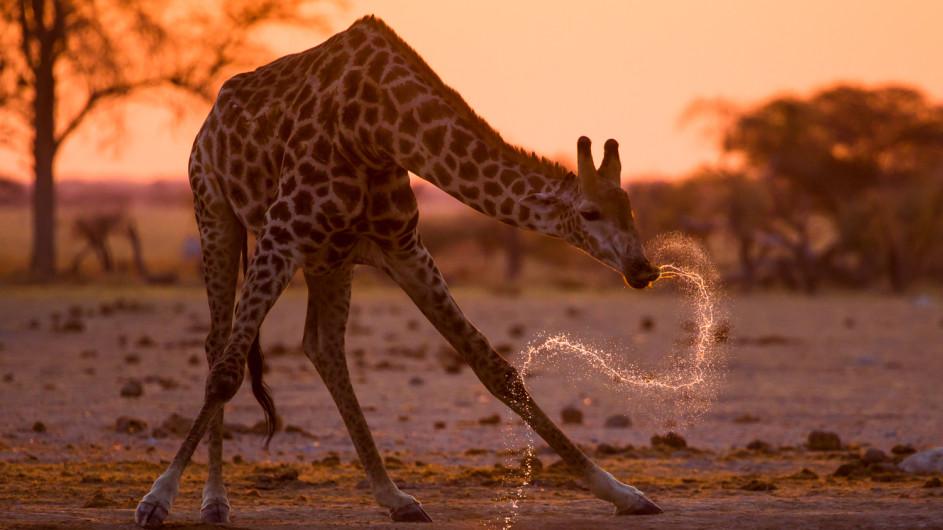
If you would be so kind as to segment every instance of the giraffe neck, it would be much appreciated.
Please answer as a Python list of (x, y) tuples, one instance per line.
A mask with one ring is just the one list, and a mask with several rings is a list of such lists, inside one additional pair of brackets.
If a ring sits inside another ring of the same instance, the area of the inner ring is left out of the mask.
[[(459, 94), (445, 84), (416, 52), (381, 21), (372, 17), (364, 17), (348, 30), (349, 39), (362, 47), (369, 43), (371, 50), (357, 50), (353, 57), (364, 57), (359, 69), (350, 73), (351, 85), (364, 84), (361, 93), (369, 93), (379, 110), (371, 116), (383, 116), (379, 123), (372, 123), (366, 112), (355, 111), (364, 121), (349, 128), (350, 136), (372, 143), (371, 151), (387, 155), (399, 165), (430, 182), (467, 205), (500, 221), (551, 236), (561, 236), (560, 220), (523, 204), (525, 197), (539, 193), (554, 193), (570, 180), (568, 171), (560, 165), (510, 145), (468, 106)], [(365, 137), (359, 131), (374, 131)]]

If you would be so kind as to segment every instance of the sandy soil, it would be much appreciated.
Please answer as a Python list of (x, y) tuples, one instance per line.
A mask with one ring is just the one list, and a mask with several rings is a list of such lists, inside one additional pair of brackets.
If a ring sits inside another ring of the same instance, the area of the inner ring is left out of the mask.
[[(616, 519), (558, 464), (558, 459), (539, 442), (535, 448), (543, 466), (515, 509), (509, 501), (521, 480), (518, 465), (529, 438), (519, 421), (485, 391), (468, 369), (457, 366), (445, 343), (400, 292), (373, 287), (356, 292), (347, 345), (354, 384), (392, 474), (441, 527), (590, 528), (622, 527), (723, 528), (943, 527), (943, 491), (936, 476), (904, 474), (895, 467), (907, 450), (943, 446), (943, 405), (939, 390), (943, 375), (943, 301), (937, 297), (893, 298), (874, 295), (829, 295), (811, 298), (776, 295), (734, 296), (729, 305), (730, 334), (722, 349), (726, 371), (709, 392), (692, 397), (615, 387), (571, 359), (535, 366), (527, 384), (543, 408), (556, 419), (567, 406), (582, 411), (582, 423), (562, 426), (603, 468), (648, 493), (667, 513), (651, 518)], [(200, 288), (5, 288), (0, 296), (0, 527), (128, 527), (136, 504), (176, 451), (181, 425), (198, 410), (206, 368), (201, 345), (207, 329), (207, 308)], [(340, 418), (315, 371), (300, 352), (305, 293), (290, 288), (261, 330), (271, 384), (284, 426), (266, 453), (254, 428), (262, 414), (245, 387), (227, 409), (226, 474), (236, 527), (388, 526), (387, 516), (372, 500)], [(516, 298), (463, 289), (454, 294), (469, 316), (516, 365), (522, 364), (521, 350), (544, 334), (562, 331), (620, 354), (616, 360), (655, 373), (672, 364), (664, 359), (691, 338), (676, 297), (667, 292), (563, 293), (528, 292)], [(167, 524), (179, 528), (197, 522), (206, 456), (201, 449), (189, 469)], [(813, 430), (835, 432), (842, 448), (817, 452), (803, 446)], [(687, 441), (687, 448), (651, 447), (652, 435), (676, 431)], [(868, 448), (881, 449), (888, 461), (865, 465), (860, 456)], [(619, 413), (632, 419), (629, 428), (604, 428), (605, 420)], [(705, 414), (692, 414), (706, 397), (713, 397)]]

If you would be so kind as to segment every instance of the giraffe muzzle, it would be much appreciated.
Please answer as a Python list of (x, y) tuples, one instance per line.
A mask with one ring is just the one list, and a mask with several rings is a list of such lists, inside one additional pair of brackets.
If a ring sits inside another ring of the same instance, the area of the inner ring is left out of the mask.
[(660, 277), (661, 272), (659, 268), (651, 265), (647, 258), (639, 262), (634, 262), (632, 266), (628, 267), (623, 273), (626, 284), (635, 289), (644, 289)]

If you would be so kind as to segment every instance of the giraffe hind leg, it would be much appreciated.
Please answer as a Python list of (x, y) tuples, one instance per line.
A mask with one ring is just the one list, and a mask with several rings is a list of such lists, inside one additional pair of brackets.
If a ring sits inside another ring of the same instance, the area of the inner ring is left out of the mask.
[(349, 311), (352, 265), (329, 276), (320, 276), (305, 275), (309, 291), (308, 305), (303, 344), (305, 353), (312, 362), (325, 383), (341, 415), (360, 458), (375, 498), (379, 504), (389, 510), (391, 519), (398, 522), (432, 522), (415, 498), (399, 490), (388, 474), (358, 402), (351, 383), (345, 355), (345, 332)]

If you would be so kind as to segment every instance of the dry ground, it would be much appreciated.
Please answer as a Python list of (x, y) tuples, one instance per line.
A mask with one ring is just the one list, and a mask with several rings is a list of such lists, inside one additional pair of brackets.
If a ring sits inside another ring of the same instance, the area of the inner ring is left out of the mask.
[[(592, 499), (540, 443), (536, 449), (543, 466), (517, 508), (512, 507), (526, 432), (467, 370), (455, 365), (448, 348), (400, 292), (374, 287), (356, 291), (347, 347), (355, 386), (393, 477), (420, 500), (439, 526), (448, 528), (501, 527), (508, 521), (516, 528), (604, 528), (625, 526), (683, 528), (826, 528), (943, 527), (943, 490), (934, 476), (904, 474), (895, 469), (893, 447), (923, 449), (940, 445), (943, 434), (943, 301), (939, 297), (899, 298), (854, 294), (804, 298), (773, 294), (733, 297), (727, 317), (732, 326), (725, 349), (726, 376), (715, 385), (710, 409), (693, 418), (691, 397), (636, 390), (617, 391), (570, 360), (536, 366), (527, 386), (554, 419), (569, 405), (583, 412), (582, 423), (563, 426), (606, 470), (641, 489), (667, 510), (662, 516), (626, 519), (610, 517), (607, 504)], [(1, 288), (0, 313), (0, 527), (128, 527), (134, 507), (180, 443), (172, 416), (193, 417), (199, 405), (206, 368), (201, 345), (207, 326), (206, 304), (200, 288), (85, 287)], [(245, 388), (227, 409), (226, 473), (236, 527), (388, 526), (386, 515), (373, 503), (339, 417), (316, 373), (299, 350), (305, 293), (293, 287), (280, 301), (261, 332), (270, 370), (267, 375), (285, 426), (266, 453), (252, 428), (262, 415)], [(690, 338), (675, 296), (667, 292), (528, 292), (516, 298), (462, 289), (455, 294), (469, 316), (516, 365), (522, 364), (521, 350), (542, 333), (565, 331), (620, 353), (646, 371), (656, 372), (672, 349)], [(168, 523), (177, 529), (196, 522), (206, 459), (202, 449), (187, 473)], [(814, 452), (802, 446), (813, 429), (840, 435), (842, 449)], [(650, 438), (671, 430), (683, 435), (688, 448), (651, 447)], [(892, 460), (868, 467), (858, 457), (867, 447), (880, 449)], [(605, 420), (616, 413), (631, 417), (630, 428), (604, 428)]]

